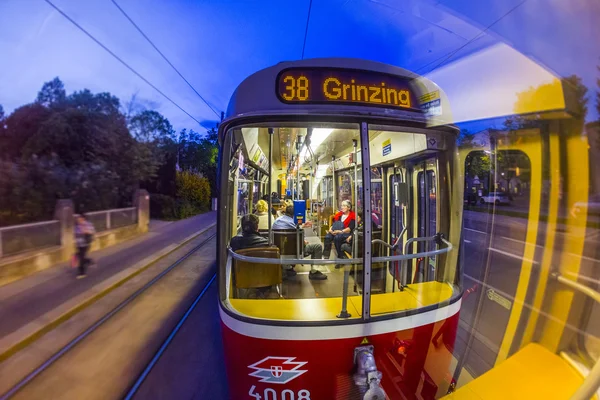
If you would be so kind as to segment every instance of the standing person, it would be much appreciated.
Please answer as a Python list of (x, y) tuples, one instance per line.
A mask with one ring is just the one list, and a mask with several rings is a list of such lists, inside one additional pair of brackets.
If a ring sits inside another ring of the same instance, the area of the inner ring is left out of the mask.
[(77, 254), (79, 261), (79, 272), (76, 279), (86, 278), (86, 267), (93, 261), (85, 257), (86, 256), (94, 237), (95, 231), (93, 224), (88, 221), (86, 216), (82, 213), (77, 218), (75, 228), (75, 237), (77, 250)]
[[(336, 250), (338, 254), (338, 257), (341, 257), (341, 246), (354, 229), (356, 224), (356, 219), (355, 214), (351, 209), (351, 204), (349, 200), (344, 200), (341, 205), (341, 210), (333, 216), (333, 223), (330, 229), (324, 239), (324, 258), (330, 258), (332, 244), (335, 244)], [(340, 268), (337, 264), (335, 268)]]

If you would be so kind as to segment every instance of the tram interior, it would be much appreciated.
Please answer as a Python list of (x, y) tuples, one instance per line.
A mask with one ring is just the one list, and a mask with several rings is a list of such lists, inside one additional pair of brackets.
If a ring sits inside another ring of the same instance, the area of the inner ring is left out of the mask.
[[(363, 310), (362, 297), (370, 295), (370, 314), (375, 316), (449, 303), (459, 292), (455, 278), (456, 252), (435, 235), (443, 232), (447, 238), (452, 224), (448, 208), (450, 203), (449, 176), (451, 146), (433, 132), (404, 130), (385, 126), (369, 126), (368, 163), (370, 205), (363, 204), (363, 154), (359, 126), (355, 124), (320, 124), (300, 125), (291, 123), (278, 127), (256, 126), (233, 128), (226, 137), (225, 148), (229, 160), (227, 226), (230, 238), (242, 234), (241, 219), (246, 214), (256, 214), (261, 222), (259, 232), (270, 243), (266, 246), (229, 252), (226, 272), (228, 292), (226, 302), (238, 313), (260, 318), (302, 320), (338, 319), (346, 307), (346, 318), (360, 318)], [(345, 202), (352, 204), (347, 216), (355, 218), (354, 230), (333, 239), (329, 256), (326, 252), (328, 231), (333, 227), (335, 215)], [(273, 223), (285, 213), (288, 206), (293, 206), (295, 229), (273, 229)], [(372, 228), (370, 249), (364, 249), (364, 213), (370, 211)], [(365, 250), (372, 259), (372, 275), (366, 287), (363, 271)], [(423, 254), (406, 260), (386, 260), (382, 258), (416, 253)], [(264, 264), (264, 257), (279, 259), (280, 264)], [(264, 212), (265, 200), (271, 211)], [(315, 247), (326, 251), (323, 256), (317, 251)], [(252, 258), (240, 260), (238, 254)], [(278, 301), (279, 307), (272, 307), (274, 300)], [(314, 279), (315, 270), (320, 278)]]

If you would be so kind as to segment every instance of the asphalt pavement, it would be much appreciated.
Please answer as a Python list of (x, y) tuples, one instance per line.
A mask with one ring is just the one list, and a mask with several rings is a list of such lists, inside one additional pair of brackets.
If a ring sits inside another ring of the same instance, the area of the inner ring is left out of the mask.
[(216, 212), (210, 212), (184, 220), (171, 223), (160, 223), (151, 225), (150, 232), (132, 240), (90, 254), (91, 258), (95, 259), (97, 265), (89, 269), (87, 278), (79, 280), (75, 279), (76, 270), (69, 267), (66, 263), (50, 268), (39, 273), (0, 287), (0, 338), (15, 331), (67, 301), (89, 290), (97, 284), (111, 277), (126, 268), (150, 256), (156, 252), (170, 245), (177, 243), (214, 222), (216, 218)]

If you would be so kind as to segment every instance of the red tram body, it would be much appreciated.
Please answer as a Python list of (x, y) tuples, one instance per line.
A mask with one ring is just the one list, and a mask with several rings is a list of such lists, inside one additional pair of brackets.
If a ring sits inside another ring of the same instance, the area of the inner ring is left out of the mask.
[[(262, 399), (269, 399), (268, 392), (270, 388), (278, 395), (271, 397), (279, 399), (289, 398), (302, 399), (300, 393), (305, 390), (309, 395), (303, 398), (320, 399), (350, 398), (357, 395), (350, 372), (354, 369), (353, 351), (356, 347), (366, 344), (374, 346), (375, 358), (383, 373), (382, 385), (390, 399), (407, 397), (404, 393), (416, 393), (421, 398), (432, 398), (446, 393), (452, 380), (451, 363), (458, 319), (459, 301), (447, 311), (453, 315), (442, 316), (439, 321), (401, 330), (379, 333), (377, 325), (367, 327), (360, 325), (360, 330), (373, 332), (370, 336), (361, 335), (341, 338), (340, 330), (331, 330), (335, 338), (318, 336), (318, 329), (311, 328), (302, 339), (295, 332), (292, 339), (261, 338), (237, 332), (229, 327), (228, 323), (243, 331), (243, 325), (223, 315), (223, 334), (226, 360), (234, 360), (227, 363), (228, 376), (235, 377), (230, 382), (230, 394), (232, 399), (256, 398), (253, 394), (260, 394)], [(278, 379), (281, 375), (280, 369), (284, 371), (297, 371), (288, 379)], [(333, 385), (320, 384), (323, 377), (333, 377)], [(291, 390), (296, 396), (284, 397), (283, 390)], [(259, 369), (265, 371), (266, 380), (256, 374)], [(391, 324), (381, 329), (399, 329)]]
[[(431, 399), (448, 393), (456, 366), (455, 344), (462, 294), (458, 253), (462, 216), (461, 185), (451, 186), (459, 176), (455, 127), (448, 125), (450, 109), (444, 94), (434, 83), (396, 67), (354, 59), (317, 59), (282, 63), (252, 75), (239, 86), (231, 99), (226, 120), (220, 125), (219, 218), (218, 246), (220, 313), (231, 399), (273, 400), (364, 399)], [(358, 215), (347, 230), (337, 228), (333, 216), (341, 208), (343, 217), (351, 207)], [(228, 244), (236, 234), (253, 246), (235, 251)], [(279, 229), (276, 220), (294, 219), (295, 228)], [(255, 213), (256, 228), (243, 216)], [(293, 207), (293, 216), (285, 214)]]

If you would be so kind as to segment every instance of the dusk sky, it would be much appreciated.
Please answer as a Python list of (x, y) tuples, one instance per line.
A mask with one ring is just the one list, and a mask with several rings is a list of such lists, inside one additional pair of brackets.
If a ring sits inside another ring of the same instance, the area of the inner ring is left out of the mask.
[[(596, 78), (600, 77), (600, 0), (313, 0), (304, 57), (358, 57), (393, 64), (425, 75), (441, 62), (450, 63), (497, 43), (507, 44), (559, 76), (580, 75), (589, 89), (588, 121), (599, 118), (595, 109)], [(216, 111), (224, 111), (235, 87), (247, 76), (258, 70), (283, 61), (301, 59), (309, 0), (279, 1), (115, 0)], [(82, 32), (44, 0), (0, 0), (0, 102), (7, 113), (34, 99), (42, 84), (58, 75), (69, 92), (86, 88), (94, 92), (109, 91), (126, 103), (134, 93), (142, 103), (163, 113), (177, 129), (188, 128), (204, 131), (197, 123), (141, 80)], [(212, 127), (218, 118), (152, 47), (110, 0), (50, 0), (59, 8), (205, 126)], [(466, 86), (469, 77), (460, 77)]]

